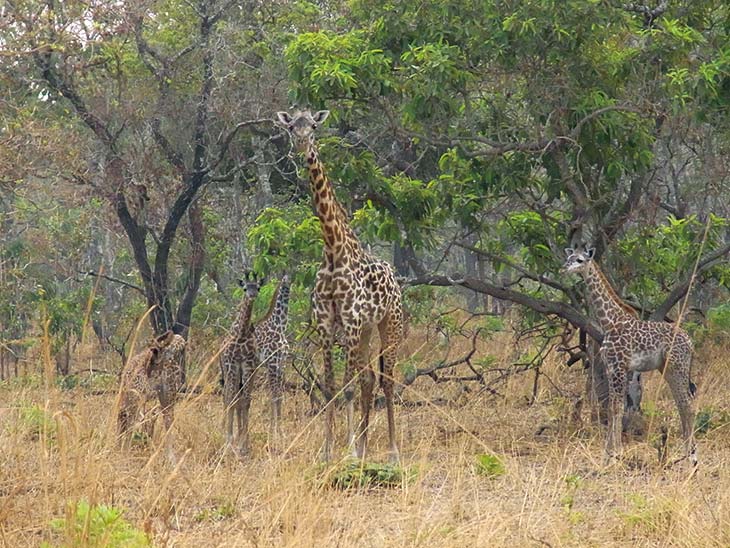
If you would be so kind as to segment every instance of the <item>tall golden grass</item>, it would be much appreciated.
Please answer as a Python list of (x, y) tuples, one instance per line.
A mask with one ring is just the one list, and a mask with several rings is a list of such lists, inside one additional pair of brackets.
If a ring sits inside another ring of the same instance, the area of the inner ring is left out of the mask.
[[(536, 403), (531, 404), (533, 375), (515, 375), (498, 388), (503, 397), (465, 392), (458, 384), (435, 384), (428, 378), (420, 379), (403, 394), (407, 401), (427, 401), (444, 396), (450, 403), (397, 407), (402, 466), (416, 471), (415, 478), (396, 487), (335, 489), (324, 480), (318, 454), (323, 436), (321, 418), (311, 416), (309, 399), (303, 394), (288, 394), (283, 429), (290, 444), (277, 455), (267, 450), (268, 400), (264, 390), (258, 392), (252, 410), (252, 455), (244, 463), (222, 451), (222, 400), (214, 392), (213, 373), (190, 379), (203, 389), (187, 395), (177, 407), (173, 433), (178, 462), (171, 465), (159, 450), (162, 442), (139, 440), (128, 452), (119, 448), (114, 433), (115, 384), (103, 392), (82, 387), (62, 391), (53, 383), (12, 381), (0, 386), (0, 543), (5, 546), (69, 545), (71, 536), (50, 526), (53, 519), (69, 515), (70, 504), (83, 499), (120, 508), (129, 522), (148, 533), (155, 546), (681, 546), (730, 546), (730, 438), (723, 417), (730, 416), (728, 368), (723, 347), (709, 345), (702, 349), (696, 361), (694, 377), (699, 380), (698, 408), (713, 411), (714, 425), (699, 438), (700, 468), (691, 478), (686, 462), (662, 469), (653, 442), (662, 425), (669, 425), (672, 456), (680, 455), (676, 409), (658, 373), (651, 376), (645, 393), (649, 430), (645, 439), (626, 440), (624, 460), (607, 468), (603, 464), (603, 429), (590, 423), (586, 408), (583, 425), (569, 424), (573, 401), (583, 387), (583, 373), (576, 367), (566, 370), (555, 355), (542, 365), (547, 379), (541, 382)], [(384, 411), (375, 412), (370, 437), (372, 462), (386, 462), (387, 432)], [(443, 348), (414, 329), (405, 353), (417, 353), (424, 364), (436, 360)], [(507, 333), (483, 345), (504, 366), (510, 358), (512, 341)], [(504, 474), (481, 474), (475, 462), (479, 454), (495, 455), (504, 465)], [(79, 369), (98, 351), (87, 341), (75, 357)], [(200, 348), (190, 356), (200, 367), (209, 362), (215, 348)], [(343, 416), (337, 433), (343, 458), (346, 452)], [(42, 410), (50, 420), (31, 421), (27, 409)], [(40, 353), (37, 370), (50, 374), (47, 357)], [(455, 355), (469, 346), (465, 341), (451, 341)]]

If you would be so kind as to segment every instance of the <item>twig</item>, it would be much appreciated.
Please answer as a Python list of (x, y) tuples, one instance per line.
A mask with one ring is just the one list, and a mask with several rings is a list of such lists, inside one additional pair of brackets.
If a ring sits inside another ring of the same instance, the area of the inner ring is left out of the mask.
[(135, 290), (139, 292), (144, 296), (146, 296), (143, 288), (125, 281), (114, 278), (107, 275), (98, 273), (94, 271), (82, 271), (80, 270), (76, 272), (84, 275), (91, 276), (99, 277)]

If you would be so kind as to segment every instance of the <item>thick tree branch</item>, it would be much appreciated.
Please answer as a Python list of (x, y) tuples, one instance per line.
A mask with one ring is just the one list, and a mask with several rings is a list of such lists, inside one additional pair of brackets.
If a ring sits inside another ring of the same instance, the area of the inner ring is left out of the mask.
[(198, 292), (205, 263), (205, 231), (202, 216), (202, 212), (199, 201), (193, 201), (188, 210), (191, 238), (191, 253), (189, 261), (189, 271), (185, 290), (176, 313), (174, 331), (186, 337), (190, 324), (190, 320), (193, 304)]
[(513, 269), (519, 272), (525, 277), (534, 281), (541, 283), (558, 290), (569, 293), (569, 288), (540, 274), (536, 274), (529, 271), (520, 265), (509, 259), (489, 252), (485, 250), (475, 247), (464, 242), (456, 241), (455, 245), (462, 248), (482, 256), (486, 257), (495, 262), (501, 262)]
[(472, 278), (453, 279), (447, 276), (439, 275), (427, 275), (408, 280), (407, 285), (460, 286), (501, 299), (507, 300), (524, 306), (543, 314), (552, 314), (567, 320), (573, 325), (586, 331), (590, 336), (599, 341), (603, 340), (603, 335), (598, 325), (566, 303), (545, 300), (536, 298), (507, 288), (494, 285), (484, 281)]

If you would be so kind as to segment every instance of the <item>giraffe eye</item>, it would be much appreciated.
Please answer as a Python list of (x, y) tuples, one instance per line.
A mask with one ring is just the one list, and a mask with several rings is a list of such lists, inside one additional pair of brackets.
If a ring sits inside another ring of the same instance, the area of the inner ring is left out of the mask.
[(315, 129), (317, 128), (317, 124), (315, 123), (313, 123), (311, 127), (313, 128), (311, 129)]

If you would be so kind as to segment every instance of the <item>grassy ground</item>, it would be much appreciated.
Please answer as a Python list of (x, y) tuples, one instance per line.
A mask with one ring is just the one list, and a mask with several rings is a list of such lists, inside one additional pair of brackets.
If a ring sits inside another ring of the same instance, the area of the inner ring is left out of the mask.
[[(518, 376), (499, 388), (504, 397), (463, 393), (458, 388), (420, 379), (405, 395), (412, 402), (446, 396), (450, 404), (397, 407), (402, 465), (413, 476), (396, 487), (334, 488), (316, 457), (322, 437), (321, 419), (311, 416), (308, 398), (290, 394), (285, 404), (285, 432), (291, 444), (275, 457), (266, 449), (268, 414), (264, 392), (259, 392), (252, 415), (253, 452), (245, 463), (221, 452), (222, 400), (207, 389), (179, 404), (174, 432), (178, 466), (169, 465), (159, 444), (140, 440), (129, 452), (116, 447), (112, 415), (116, 394), (80, 387), (68, 390), (10, 382), (0, 387), (0, 541), (4, 546), (77, 545), (80, 533), (50, 524), (69, 513), (69, 503), (84, 499), (122, 509), (130, 526), (147, 532), (158, 546), (730, 546), (730, 449), (727, 365), (719, 348), (698, 358), (699, 407), (707, 412), (709, 431), (699, 438), (700, 471), (690, 479), (684, 462), (663, 470), (652, 445), (662, 425), (669, 425), (672, 456), (679, 454), (676, 412), (656, 373), (645, 389), (648, 433), (646, 440), (625, 439), (625, 460), (608, 468), (602, 465), (602, 431), (590, 423), (587, 408), (583, 413), (583, 428), (569, 425), (573, 395), (579, 394), (584, 380), (579, 369), (565, 370), (556, 363), (546, 362), (536, 404), (529, 405), (533, 374)], [(375, 412), (370, 462), (385, 463), (387, 449), (385, 413)], [(492, 343), (503, 352), (510, 345), (506, 339)], [(339, 440), (345, 439), (341, 417)], [(332, 463), (330, 470), (341, 469), (342, 463)]]

